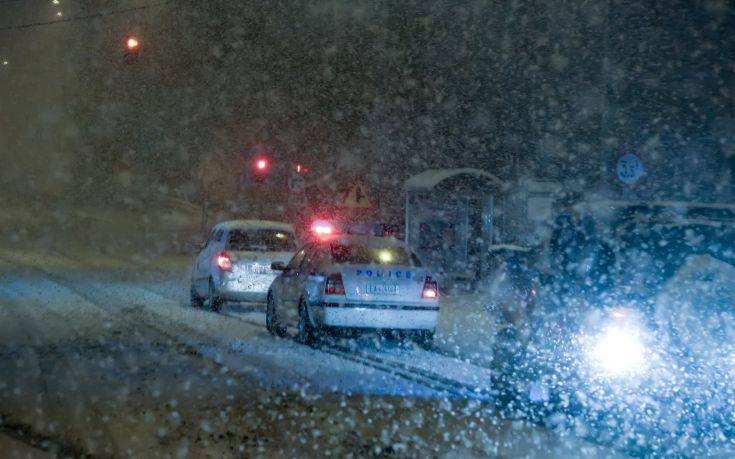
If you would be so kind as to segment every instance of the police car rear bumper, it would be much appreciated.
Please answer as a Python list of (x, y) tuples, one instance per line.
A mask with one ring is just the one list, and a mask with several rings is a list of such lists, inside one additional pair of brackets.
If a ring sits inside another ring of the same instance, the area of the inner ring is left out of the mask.
[(408, 305), (402, 306), (379, 304), (347, 303), (318, 303), (310, 306), (310, 316), (321, 326), (334, 327), (383, 329), (432, 330), (436, 328), (439, 315), (439, 305)]

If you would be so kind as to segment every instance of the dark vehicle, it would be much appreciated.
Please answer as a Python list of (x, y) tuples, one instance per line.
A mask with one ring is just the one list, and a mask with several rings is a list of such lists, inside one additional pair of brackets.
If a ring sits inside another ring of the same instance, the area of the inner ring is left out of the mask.
[[(495, 312), (498, 318), (498, 334), (506, 334), (524, 333), (528, 324), (527, 317), (531, 314), (536, 302), (537, 294), (540, 283), (539, 273), (534, 266), (534, 260), (536, 253), (529, 248), (511, 245), (494, 245), (489, 248), (487, 275), (483, 282), (487, 290), (492, 293), (484, 307), (491, 312)], [(495, 358), (495, 362), (505, 363), (505, 359)]]
[[(522, 411), (535, 417), (568, 421), (583, 418), (586, 430), (613, 437), (616, 443), (648, 453), (667, 445), (659, 444), (676, 432), (676, 438), (704, 447), (732, 434), (735, 423), (728, 413), (733, 413), (734, 333), (727, 326), (735, 304), (735, 267), (733, 263), (733, 221), (727, 213), (722, 218), (704, 217), (707, 207), (644, 205), (636, 206), (615, 206), (607, 218), (560, 216), (548, 250), (551, 270), (540, 275), (541, 284), (535, 306), (521, 318), (500, 317), (502, 324), (495, 348), (496, 378), (505, 410)], [(632, 431), (646, 436), (633, 438)], [(548, 416), (561, 413), (568, 416)]]
[(497, 320), (496, 329), (496, 339), (492, 359), (493, 370), (492, 374), (494, 388), (508, 387), (514, 383), (510, 377), (517, 363), (512, 357), (519, 353), (521, 344), (527, 342), (532, 329), (528, 318), (533, 315), (541, 280), (539, 271), (534, 267), (538, 253), (528, 248), (511, 245), (494, 245), (489, 248), (487, 286), (488, 291), (492, 292), (490, 300), (485, 306), (488, 311), (494, 314)]

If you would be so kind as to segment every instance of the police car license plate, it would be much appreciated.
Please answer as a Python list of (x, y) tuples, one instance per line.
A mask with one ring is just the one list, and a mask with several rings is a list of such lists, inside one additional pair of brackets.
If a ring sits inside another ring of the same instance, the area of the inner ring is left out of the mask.
[(395, 295), (399, 294), (399, 290), (398, 285), (392, 284), (369, 284), (365, 286), (364, 290), (366, 294), (375, 295), (379, 295), (383, 294), (388, 295)]

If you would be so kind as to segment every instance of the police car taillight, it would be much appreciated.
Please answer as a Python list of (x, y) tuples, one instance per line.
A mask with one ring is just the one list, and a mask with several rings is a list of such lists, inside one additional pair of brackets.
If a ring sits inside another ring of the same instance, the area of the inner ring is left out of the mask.
[(219, 269), (225, 271), (232, 271), (232, 261), (229, 255), (225, 252), (219, 252), (216, 257), (216, 263)]
[(345, 293), (344, 285), (343, 283), (341, 274), (337, 273), (328, 276), (326, 281), (325, 290), (325, 294), (334, 295), (344, 295)]
[(436, 280), (428, 276), (427, 276), (425, 280), (424, 286), (422, 292), (422, 298), (427, 299), (434, 299), (438, 298), (438, 286)]

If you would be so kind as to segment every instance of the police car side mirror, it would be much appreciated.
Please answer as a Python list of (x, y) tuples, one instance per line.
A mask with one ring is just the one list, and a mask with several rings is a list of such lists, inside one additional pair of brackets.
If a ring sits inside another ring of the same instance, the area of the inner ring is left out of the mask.
[(282, 261), (279, 261), (271, 263), (271, 270), (278, 271), (284, 271), (286, 270), (286, 266)]

